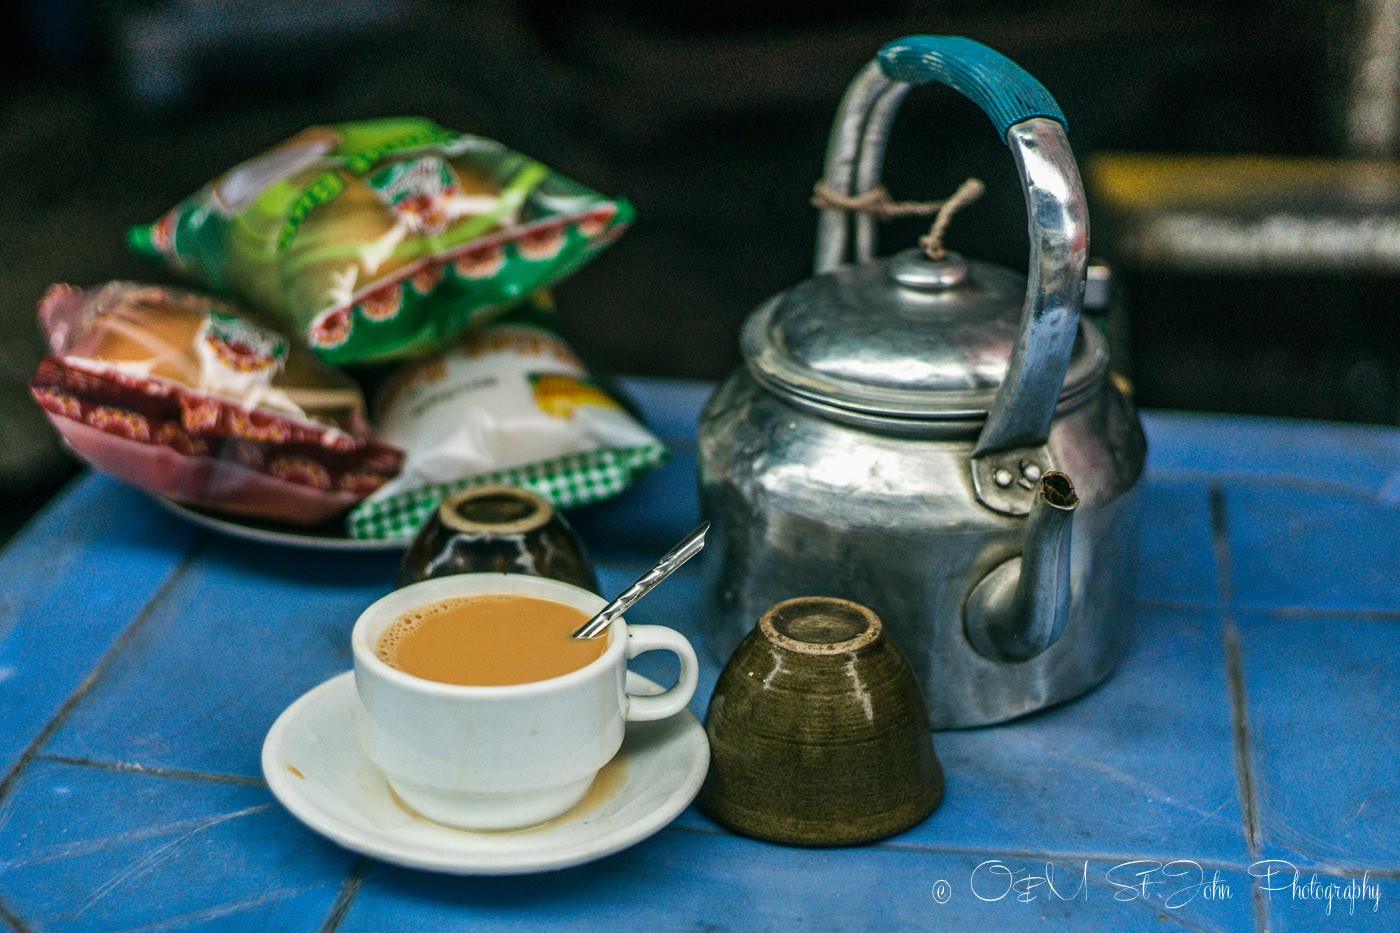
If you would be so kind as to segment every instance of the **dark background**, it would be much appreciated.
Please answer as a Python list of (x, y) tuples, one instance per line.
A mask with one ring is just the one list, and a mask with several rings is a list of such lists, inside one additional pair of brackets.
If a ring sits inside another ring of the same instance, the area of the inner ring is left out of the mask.
[[(1064, 0), (1055, 4), (1013, 0), (866, 0), (862, 3), (600, 0), (553, 4), (529, 0), (356, 0), (125, 2), (121, 0), (29, 0), (0, 14), (0, 496), (11, 530), (74, 469), (24, 388), (42, 352), (33, 306), (51, 281), (91, 285), (114, 278), (163, 279), (162, 273), (124, 250), (125, 228), (151, 220), (220, 171), (313, 123), (410, 113), (503, 141), (602, 192), (629, 197), (639, 212), (632, 231), (556, 292), (561, 326), (584, 358), (601, 371), (717, 379), (738, 365), (737, 327), (759, 300), (809, 275), (816, 214), (807, 204), (839, 97), (854, 74), (890, 39), (916, 32), (968, 35), (1011, 56), (1051, 89), (1069, 118), (1070, 139), (1081, 162), (1108, 151), (1346, 155), (1341, 123), (1356, 46), (1357, 6), (1342, 0)], [(1393, 423), (1399, 419), (1395, 275), (1182, 275), (1120, 266), (1130, 367), (1142, 405)], [(1025, 221), (1014, 166), (984, 116), (949, 90), (925, 89), (910, 95), (897, 123), (884, 178), (899, 199), (938, 199), (975, 174), (990, 190), (955, 221), (948, 243), (965, 254), (1019, 268), (1025, 263)], [(912, 244), (922, 224), (902, 221), (882, 230), (886, 251)], [(1113, 239), (1095, 226), (1094, 254), (1115, 260)]]

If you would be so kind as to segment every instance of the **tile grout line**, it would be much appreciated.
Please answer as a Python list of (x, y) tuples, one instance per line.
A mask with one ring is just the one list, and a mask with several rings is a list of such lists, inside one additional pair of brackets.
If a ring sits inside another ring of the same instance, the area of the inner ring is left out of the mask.
[[(1167, 864), (1174, 862), (1191, 862), (1205, 869), (1247, 872), (1253, 861), (1207, 858), (1183, 858), (1179, 855), (1160, 855), (1149, 852), (1099, 852), (1044, 849), (1023, 849), (913, 842), (886, 839), (870, 844), (872, 850), (959, 856), (988, 856), (998, 858), (1064, 862), (1123, 863), (1147, 859)], [(1400, 879), (1400, 868), (1387, 868), (1370, 865), (1319, 864), (1307, 866), (1309, 872), (1331, 877), (1350, 878), (1366, 873), (1378, 878)], [(664, 828), (664, 832), (711, 836), (726, 836), (741, 840), (748, 838), (720, 827), (701, 826), (672, 823)]]
[(194, 544), (171, 574), (146, 603), (133, 621), (118, 637), (40, 731), (34, 737), (15, 763), (0, 781), (0, 802), (4, 801), (18, 778), (37, 755), (39, 750), (66, 720), (76, 706), (101, 678), (143, 626), (163, 597), (184, 575), (202, 550), (208, 538), (207, 533)]
[(168, 768), (121, 761), (102, 761), (71, 756), (36, 754), (35, 760), (108, 771), (127, 773), (246, 786), (266, 787), (266, 781), (260, 777), (214, 772), (204, 772), (190, 769)]
[(1186, 599), (1135, 598), (1133, 602), (1134, 608), (1157, 610), (1193, 611), (1208, 610), (1215, 608), (1215, 603), (1211, 601), (1197, 601)]
[(1227, 619), (1223, 636), (1229, 695), (1232, 713), (1232, 726), (1235, 763), (1248, 844), (1251, 857), (1257, 858), (1260, 852), (1259, 805), (1256, 780), (1253, 772), (1251, 748), (1239, 635), (1232, 622)]
[(1250, 609), (1255, 613), (1268, 616), (1279, 621), (1303, 620), (1321, 618), (1334, 618), (1352, 621), (1373, 621), (1377, 623), (1400, 623), (1400, 610), (1372, 609), (1337, 609), (1313, 606), (1264, 606)]
[(362, 885), (370, 864), (370, 859), (361, 856), (352, 866), (341, 885), (336, 898), (318, 933), (335, 933), (343, 922)]
[[(1383, 623), (1400, 622), (1400, 610), (1380, 609), (1353, 609), (1312, 606), (1272, 605), (1245, 606), (1253, 614), (1268, 616), (1279, 621), (1320, 618), (1336, 618)], [(1135, 599), (1133, 605), (1137, 608), (1156, 610), (1197, 611), (1218, 608), (1216, 603), (1183, 599), (1143, 598)]]
[[(1211, 482), (1209, 490), (1209, 502), (1213, 548), (1215, 558), (1228, 696), (1231, 714), (1233, 759), (1247, 845), (1251, 859), (1257, 859), (1260, 852), (1259, 804), (1256, 779), (1253, 771), (1247, 702), (1239, 637), (1233, 614), (1233, 570), (1229, 548), (1228, 517), (1223, 483)], [(1251, 878), (1251, 889), (1256, 931), (1267, 933), (1267, 905), (1256, 879)]]
[(16, 915), (10, 910), (7, 904), (0, 900), (0, 923), (4, 923), (15, 933), (30, 933), (30, 928)]

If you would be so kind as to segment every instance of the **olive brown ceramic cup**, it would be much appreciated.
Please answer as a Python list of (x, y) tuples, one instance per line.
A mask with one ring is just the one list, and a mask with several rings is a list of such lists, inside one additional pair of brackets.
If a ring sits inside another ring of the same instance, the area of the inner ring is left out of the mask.
[(920, 822), (934, 810), (943, 794), (943, 773), (933, 748), (925, 705), (916, 680), (905, 658), (885, 634), (878, 616), (862, 605), (834, 598), (807, 597), (782, 601), (768, 610), (731, 657), (720, 676), (704, 722), (712, 749), (712, 764), (697, 802), (712, 818), (746, 835), (781, 843), (820, 846), (856, 844), (884, 838)]
[(597, 593), (598, 584), (592, 564), (581, 541), (562, 515), (543, 497), (527, 489), (501, 485), (481, 485), (447, 496), (415, 537), (401, 563), (397, 584), (401, 587), (427, 579), (456, 574), (476, 572), (521, 573), (561, 580)]

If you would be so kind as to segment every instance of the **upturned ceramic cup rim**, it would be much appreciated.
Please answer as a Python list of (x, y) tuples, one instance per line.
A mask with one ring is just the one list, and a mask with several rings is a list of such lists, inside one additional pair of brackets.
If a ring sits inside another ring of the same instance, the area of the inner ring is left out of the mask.
[[(596, 669), (615, 665), (627, 648), (627, 627), (623, 617), (615, 618), (605, 635), (610, 641), (601, 656), (581, 667), (551, 678), (507, 685), (460, 685), (428, 680), (392, 667), (377, 656), (374, 645), (386, 626), (404, 613), (425, 605), (447, 599), (492, 595), (519, 595), (550, 599), (549, 591), (577, 596), (575, 601), (552, 599), (592, 614), (606, 606), (606, 600), (590, 591), (560, 580), (526, 574), (494, 572), (474, 572), (427, 579), (390, 592), (363, 609), (352, 630), (352, 651), (355, 663), (371, 674), (403, 688), (430, 696), (476, 702), (515, 701), (535, 695), (546, 694), (596, 675)], [(370, 628), (378, 628), (371, 637)]]
[[(813, 596), (802, 596), (783, 600), (773, 605), (759, 618), (758, 627), (765, 639), (776, 646), (799, 654), (815, 656), (827, 656), (853, 653), (876, 643), (883, 636), (883, 623), (874, 611), (859, 603), (835, 597)], [(824, 604), (851, 614), (859, 618), (864, 624), (862, 631), (852, 637), (834, 642), (809, 642), (786, 634), (777, 627), (776, 620), (783, 612), (801, 604)]]
[[(521, 487), (502, 484), (489, 484), (469, 487), (444, 498), (438, 506), (439, 518), (443, 525), (452, 530), (461, 532), (506, 535), (527, 533), (543, 527), (555, 518), (555, 509), (548, 499), (532, 490)], [(485, 498), (491, 496), (509, 497), (524, 501), (534, 506), (534, 510), (518, 519), (501, 522), (481, 522), (464, 517), (456, 510), (461, 504), (472, 499)]]

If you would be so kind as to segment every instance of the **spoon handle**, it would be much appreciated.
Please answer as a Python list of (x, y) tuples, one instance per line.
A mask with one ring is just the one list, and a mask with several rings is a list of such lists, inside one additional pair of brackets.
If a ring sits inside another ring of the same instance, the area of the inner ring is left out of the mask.
[(645, 594), (702, 549), (709, 524), (707, 520), (701, 524), (658, 560), (658, 562), (592, 618), (572, 633), (572, 638), (592, 638), (602, 633), (615, 617), (619, 616)]

